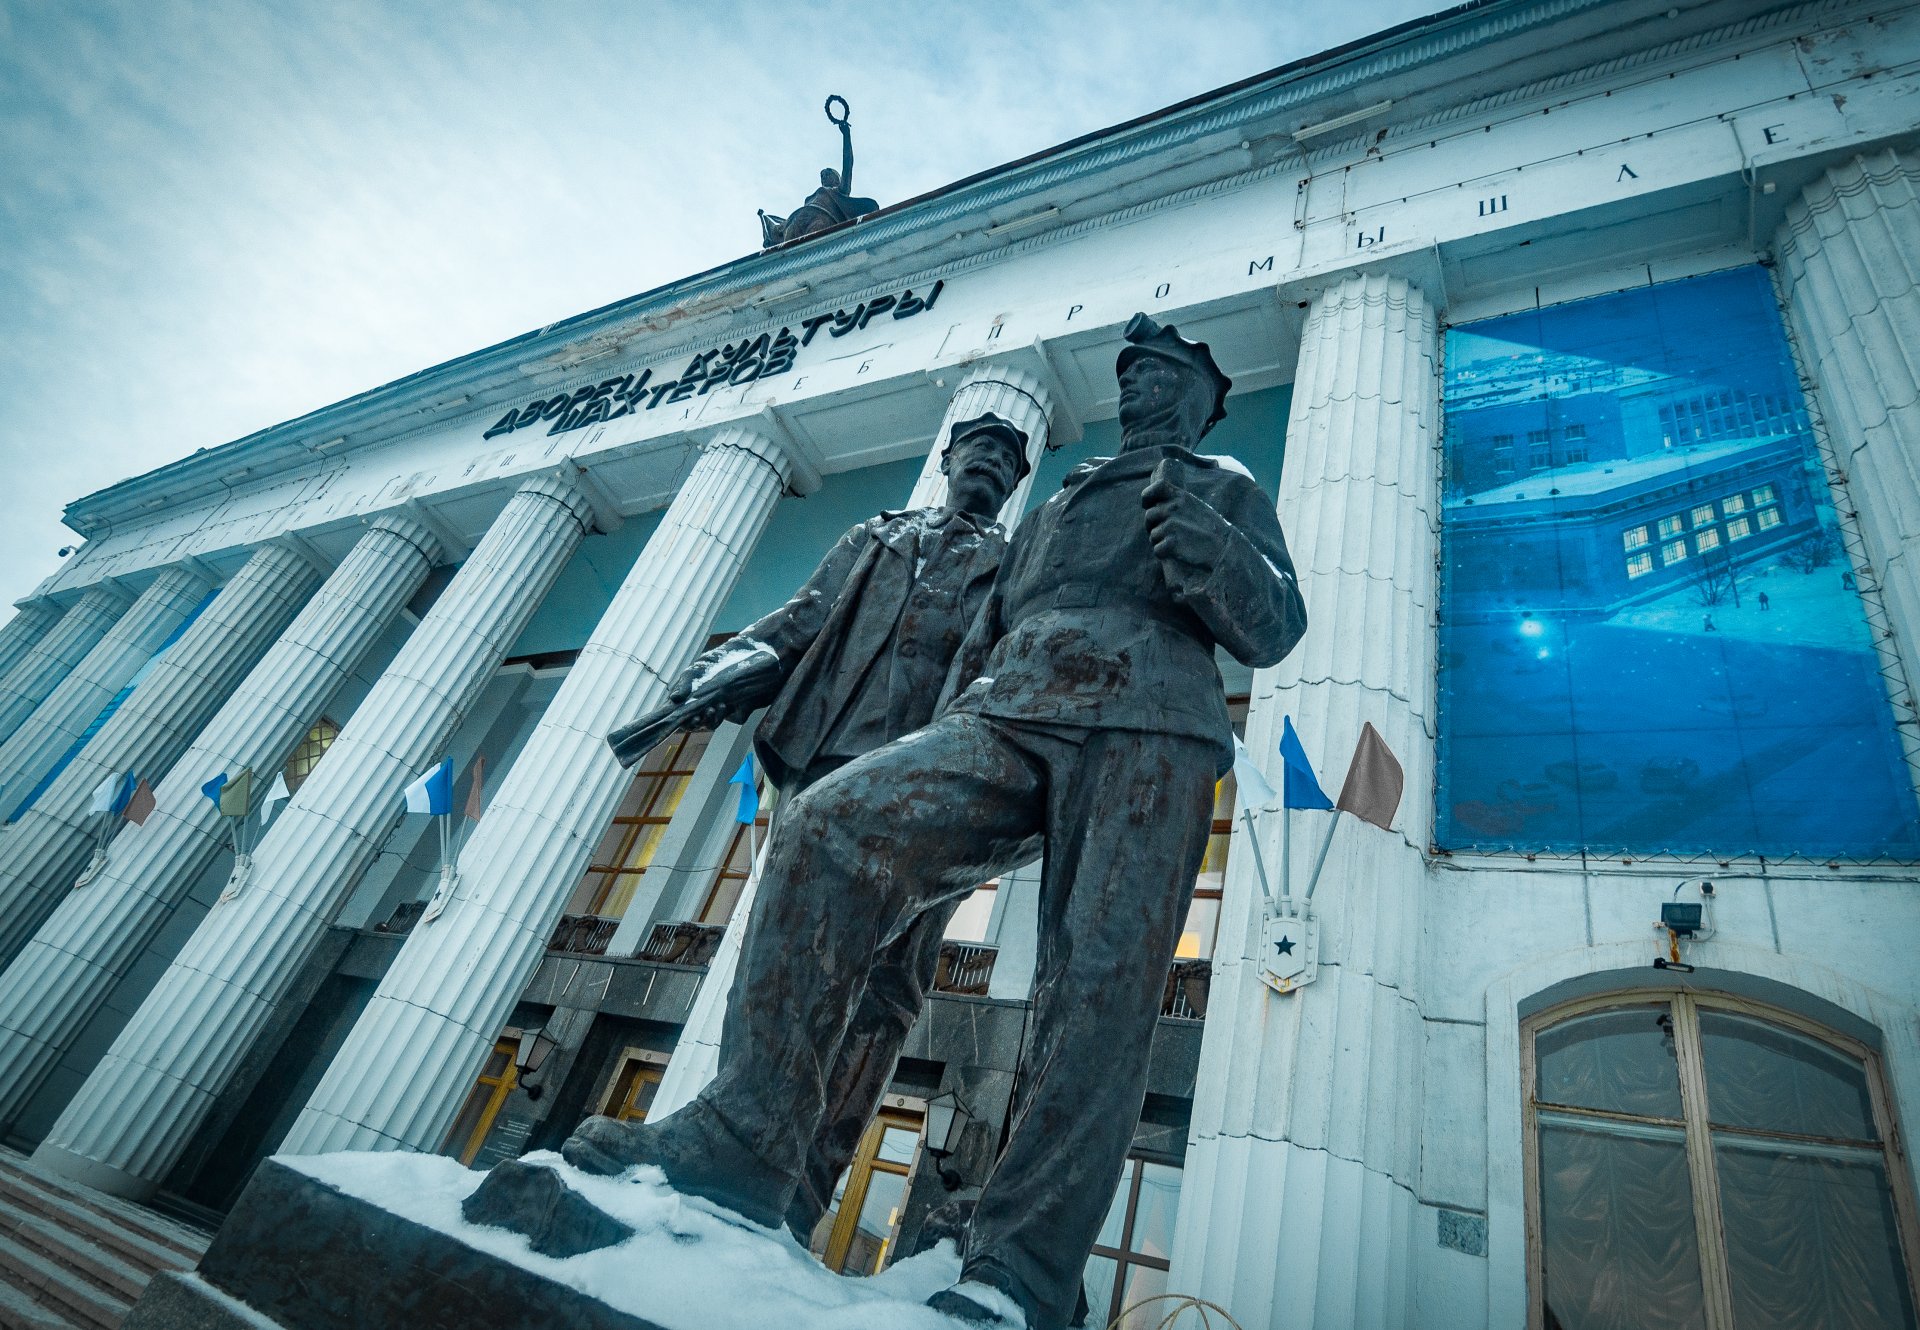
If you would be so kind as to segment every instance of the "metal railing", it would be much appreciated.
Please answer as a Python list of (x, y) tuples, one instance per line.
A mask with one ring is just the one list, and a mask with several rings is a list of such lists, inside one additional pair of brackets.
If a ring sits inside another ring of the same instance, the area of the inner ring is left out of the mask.
[(936, 973), (932, 987), (934, 991), (963, 995), (986, 996), (998, 952), (996, 947), (946, 940), (941, 945)]
[(1161, 1008), (1162, 1017), (1201, 1020), (1205, 1018), (1209, 996), (1211, 961), (1203, 959), (1175, 960), (1169, 970)]
[(709, 965), (725, 932), (722, 926), (701, 924), (688, 921), (668, 921), (655, 924), (640, 951), (636, 954), (638, 959), (662, 963), (701, 966)]
[(403, 935), (409, 933), (418, 922), (426, 907), (427, 901), (417, 901), (400, 904), (385, 921), (374, 925), (373, 931), (391, 934)]
[(580, 955), (603, 955), (619, 924), (619, 919), (590, 915), (564, 915), (560, 920), (548, 945), (548, 951)]

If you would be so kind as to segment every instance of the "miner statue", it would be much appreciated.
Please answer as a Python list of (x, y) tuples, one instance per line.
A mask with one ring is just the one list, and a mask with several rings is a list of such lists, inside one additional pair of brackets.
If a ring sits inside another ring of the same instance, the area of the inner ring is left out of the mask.
[(1197, 453), (1231, 386), (1206, 347), (1136, 315), (1118, 357), (1121, 453), (1083, 465), (1018, 530), (950, 670), (932, 723), (832, 768), (790, 802), (775, 826), (724, 1025), (717, 1078), (688, 1106), (653, 1123), (589, 1118), (562, 1149), (576, 1167), (605, 1176), (656, 1164), (673, 1186), (769, 1226), (780, 1224), (810, 1181), (823, 1123), (843, 1105), (849, 1052), (877, 981), (982, 881), (1044, 855), (1031, 1038), (1024, 1053), (1016, 1120), (966, 1229), (961, 1280), (928, 1304), (964, 1321), (1059, 1330), (1073, 1315), (1082, 1267), (1108, 1207), (1144, 1099), (1150, 1046), (1164, 984), (1211, 828), (1215, 781), (1231, 766), (1232, 736), (1215, 647), (1254, 668), (1277, 664), (1304, 633), (1305, 613), (1273, 504), (1237, 463)]
[[(768, 248), (824, 230), (875, 211), (879, 206), (876, 199), (852, 196), (853, 153), (851, 144), (850, 109), (844, 97), (828, 96), (824, 109), (828, 119), (839, 129), (842, 140), (842, 164), (840, 169), (825, 168), (820, 173), (820, 187), (787, 217), (774, 216), (760, 209), (763, 248)], [(837, 102), (840, 114), (834, 115)]]
[[(766, 705), (753, 742), (763, 769), (789, 799), (850, 761), (928, 723), (968, 627), (988, 596), (1007, 544), (995, 516), (1029, 469), (1027, 433), (989, 411), (953, 425), (940, 463), (948, 484), (944, 506), (880, 514), (847, 531), (790, 601), (698, 658), (669, 687), (669, 704), (609, 737), (618, 756), (629, 766), (675, 727), (710, 728), (726, 717), (739, 721)], [(787, 1214), (788, 1227), (807, 1244), (886, 1089), (937, 965), (940, 940), (957, 899), (921, 915), (876, 953), (855, 1013), (840, 1042), (824, 1115)]]

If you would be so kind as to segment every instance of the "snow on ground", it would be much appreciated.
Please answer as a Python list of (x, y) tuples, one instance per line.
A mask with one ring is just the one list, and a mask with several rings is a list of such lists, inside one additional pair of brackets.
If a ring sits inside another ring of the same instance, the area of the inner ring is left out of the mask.
[[(1740, 606), (1734, 606), (1729, 595), (1718, 606), (1702, 606), (1696, 587), (1682, 581), (1667, 595), (1615, 613), (1610, 623), (1689, 636), (1703, 636), (1710, 616), (1717, 634), (1779, 646), (1811, 646), (1834, 649), (1872, 650), (1857, 591), (1842, 584), (1843, 564), (1837, 563), (1802, 574), (1775, 562), (1740, 570)], [(1758, 600), (1763, 593), (1769, 598), (1764, 610)]]
[(399, 1152), (344, 1153), (278, 1158), (277, 1162), (396, 1214), (670, 1330), (878, 1330), (952, 1330), (960, 1324), (921, 1305), (932, 1293), (952, 1285), (959, 1277), (959, 1260), (949, 1243), (907, 1259), (870, 1278), (846, 1277), (827, 1271), (786, 1232), (763, 1229), (671, 1189), (658, 1169), (644, 1167), (615, 1180), (573, 1170), (554, 1151), (528, 1154), (526, 1161), (554, 1167), (587, 1200), (637, 1230), (623, 1244), (564, 1260), (534, 1254), (524, 1237), (500, 1229), (467, 1224), (459, 1205), (484, 1177), (447, 1157)]

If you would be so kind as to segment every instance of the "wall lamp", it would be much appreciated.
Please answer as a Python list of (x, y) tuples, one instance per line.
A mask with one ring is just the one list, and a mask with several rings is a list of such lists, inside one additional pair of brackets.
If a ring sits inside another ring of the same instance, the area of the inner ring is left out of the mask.
[(530, 1099), (539, 1100), (544, 1090), (543, 1086), (529, 1083), (538, 1072), (558, 1043), (543, 1027), (530, 1032), (522, 1031), (514, 1058), (518, 1082)]
[(954, 1090), (947, 1090), (928, 1101), (926, 1112), (925, 1147), (935, 1161), (936, 1171), (945, 1189), (951, 1191), (958, 1189), (964, 1180), (958, 1172), (947, 1167), (946, 1162), (958, 1149), (967, 1127), (973, 1121), (973, 1114)]

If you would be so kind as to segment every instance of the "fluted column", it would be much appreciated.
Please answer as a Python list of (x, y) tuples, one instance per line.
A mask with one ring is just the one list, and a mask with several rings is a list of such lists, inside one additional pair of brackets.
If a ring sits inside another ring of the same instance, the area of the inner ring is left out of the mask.
[(408, 517), (378, 518), (215, 715), (157, 791), (157, 807), (143, 827), (125, 827), (110, 845), (107, 860), (87, 888), (69, 893), (0, 979), (0, 1125), (12, 1121), (162, 927), (206, 867), (227, 845), (223, 818), (199, 788), (210, 774), (252, 768), (264, 778), (279, 768), (424, 580), (440, 555), (433, 535)]
[(144, 1199), (165, 1176), (307, 962), (318, 940), (402, 812), (402, 788), (443, 755), (445, 745), (576, 548), (591, 520), (589, 503), (571, 485), (541, 476), (515, 494), (255, 850), (251, 879), (234, 899), (212, 909), (35, 1153), (37, 1163), (117, 1195)]
[(174, 644), (154, 660), (148, 675), (0, 841), (0, 965), (10, 964), (72, 886), (90, 856), (95, 816), (88, 812), (93, 792), (109, 774), (136, 772), (158, 783), (312, 591), (320, 576), (306, 557), (274, 543), (258, 549)]
[(609, 730), (664, 701), (665, 686), (702, 646), (784, 489), (788, 463), (766, 438), (731, 428), (709, 442), (493, 798), (459, 861), (459, 886), (441, 916), (416, 926), (281, 1148), (293, 1154), (345, 1149), (436, 1149), (541, 956), (564, 905), (630, 781), (605, 742)]
[(127, 609), (133, 598), (115, 586), (104, 582), (89, 588), (42, 638), (21, 655), (16, 664), (0, 680), (0, 743), (11, 737), (34, 710), (105, 635)]
[(1775, 239), (1778, 274), (1804, 370), (1811, 375), (1871, 564), (1865, 576), (1877, 579), (1909, 669), (1920, 660), (1920, 153), (1884, 150), (1832, 167), (1791, 203)]
[[(1283, 665), (1256, 674), (1246, 741), (1278, 783), (1280, 719), (1290, 713), (1308, 750), (1336, 790), (1363, 723), (1371, 721), (1406, 766), (1406, 789), (1393, 835), (1344, 818), (1314, 901), (1321, 927), (1319, 980), (1283, 998), (1259, 982), (1257, 949), (1264, 903), (1238, 829), (1223, 908), (1168, 1287), (1217, 1300), (1248, 1330), (1406, 1325), (1408, 1244), (1412, 1236), (1422, 1029), (1417, 1006), (1416, 945), (1432, 776), (1435, 559), (1438, 526), (1439, 348), (1436, 319), (1420, 291), (1398, 277), (1350, 277), (1314, 302), (1303, 334), (1279, 508), (1311, 620), (1304, 642)], [(1279, 812), (1260, 819), (1266, 864), (1279, 865)], [(1295, 813), (1298, 838), (1315, 845), (1328, 813)]]
[(58, 684), (0, 748), (0, 816), (9, 815), (69, 750), (111, 700), (181, 626), (212, 589), (206, 578), (186, 567), (165, 568), (118, 621)]
[(43, 599), (19, 603), (16, 614), (0, 631), (0, 679), (4, 679), (6, 675), (33, 646), (43, 639), (62, 616), (60, 609), (52, 601)]
[[(742, 890), (689, 1013), (654, 1101), (653, 1114), (662, 1117), (691, 1101), (717, 1074), (719, 1049), (727, 1001), (736, 977), (747, 922), (757, 894), (757, 871)], [(1028, 434), (1028, 463), (1036, 470), (1050, 437), (1051, 395), (1038, 378), (1012, 367), (985, 363), (969, 370), (951, 398), (922, 471), (904, 507), (937, 506), (945, 501), (948, 477), (939, 468), (953, 425), (991, 410), (1011, 421)], [(998, 518), (1010, 532), (1024, 511), (1035, 476), (1031, 473), (1014, 489)]]
[[(992, 411), (1013, 422), (1028, 435), (1028, 463), (1036, 469), (1049, 440), (1049, 422), (1053, 407), (1050, 394), (1038, 378), (1015, 367), (986, 363), (968, 370), (950, 401), (922, 471), (905, 506), (911, 508), (937, 505), (945, 501), (947, 478), (938, 465), (954, 424)], [(1034, 478), (1031, 473), (1010, 496), (999, 515), (1001, 521), (1008, 525), (1024, 511)]]

